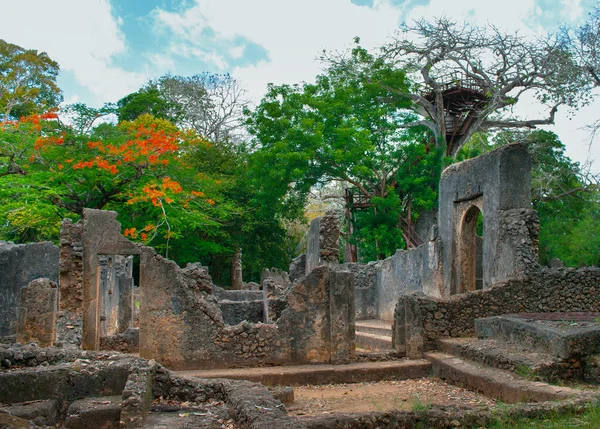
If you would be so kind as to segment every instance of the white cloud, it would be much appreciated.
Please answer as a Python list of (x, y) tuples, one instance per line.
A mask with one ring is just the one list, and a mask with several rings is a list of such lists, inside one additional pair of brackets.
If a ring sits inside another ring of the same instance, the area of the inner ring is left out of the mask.
[(320, 69), (320, 65), (314, 59), (323, 49), (336, 48), (340, 49), (351, 45), (354, 36), (360, 36), (364, 46), (376, 46), (382, 44), (390, 33), (397, 28), (401, 14), (401, 9), (390, 5), (387, 0), (376, 0), (372, 8), (354, 5), (348, 0), (306, 0), (302, 2), (286, 0), (257, 0), (252, 2), (236, 0), (196, 0), (194, 6), (179, 14), (156, 9), (155, 18), (174, 33), (192, 45), (207, 38), (201, 36), (210, 26), (216, 41), (231, 42), (241, 37), (261, 46), (268, 52), (269, 61), (261, 61), (257, 64), (234, 69), (231, 73), (245, 83), (253, 100), (259, 100), (265, 92), (267, 83), (293, 83), (313, 79)]
[(109, 0), (61, 0), (57, 3), (40, 0), (29, 0), (26, 4), (15, 2), (6, 2), (2, 5), (0, 17), (0, 38), (23, 47), (47, 52), (49, 56), (60, 64), (62, 70), (72, 71), (79, 83), (89, 89), (96, 99), (87, 102), (97, 105), (107, 101), (114, 101), (135, 90), (145, 82), (147, 78), (144, 74), (127, 72), (113, 65), (110, 60), (116, 55), (126, 53), (127, 49), (125, 38), (120, 28), (121, 21), (112, 16)]

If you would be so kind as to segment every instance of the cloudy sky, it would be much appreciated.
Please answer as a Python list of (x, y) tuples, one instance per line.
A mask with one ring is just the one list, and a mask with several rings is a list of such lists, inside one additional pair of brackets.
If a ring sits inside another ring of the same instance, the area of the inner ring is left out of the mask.
[[(524, 35), (555, 31), (559, 23), (579, 25), (599, 0), (261, 0), (53, 0), (30, 0), (23, 2), (0, 0), (0, 38), (23, 47), (45, 51), (61, 65), (60, 84), (67, 102), (79, 101), (95, 106), (117, 100), (136, 90), (148, 80), (165, 74), (190, 75), (203, 72), (230, 73), (242, 82), (252, 99), (259, 101), (268, 83), (295, 83), (312, 80), (321, 67), (315, 58), (324, 49), (343, 49), (350, 46), (354, 37), (358, 35), (366, 48), (382, 45), (400, 24), (422, 18), (430, 19), (444, 15), (452, 19), (479, 25), (491, 24), (508, 31), (517, 30)], [(558, 133), (572, 158), (582, 162), (590, 156), (596, 159), (593, 169), (600, 172), (600, 136), (590, 147), (588, 133), (581, 129), (600, 116), (600, 101), (570, 116), (559, 111), (556, 126), (548, 128)]]

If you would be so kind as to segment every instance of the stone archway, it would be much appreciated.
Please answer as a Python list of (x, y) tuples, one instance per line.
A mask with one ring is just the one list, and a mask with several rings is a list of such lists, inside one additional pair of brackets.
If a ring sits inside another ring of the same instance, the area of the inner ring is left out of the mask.
[(462, 218), (459, 231), (459, 249), (460, 271), (460, 279), (458, 293), (462, 293), (483, 288), (483, 235), (482, 230), (478, 231), (478, 218), (479, 220), (480, 230), (482, 227), (483, 215), (479, 207), (475, 205), (471, 205), (465, 212)]

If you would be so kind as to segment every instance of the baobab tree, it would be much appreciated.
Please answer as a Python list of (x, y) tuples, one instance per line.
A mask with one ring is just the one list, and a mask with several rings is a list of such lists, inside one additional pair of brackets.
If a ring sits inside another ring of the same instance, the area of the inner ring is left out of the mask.
[[(438, 146), (445, 145), (447, 155), (455, 157), (458, 152), (474, 133), (494, 129), (521, 128), (533, 128), (539, 125), (553, 124), (556, 112), (560, 105), (575, 106), (590, 100), (590, 79), (570, 50), (556, 37), (528, 39), (517, 34), (506, 34), (494, 27), (487, 28), (462, 25), (442, 18), (432, 22), (420, 21), (398, 33), (394, 40), (382, 48), (384, 57), (392, 66), (405, 68), (417, 84), (411, 93), (401, 94), (413, 100), (413, 109), (420, 117), (406, 126), (424, 125), (432, 131)], [(512, 115), (512, 108), (530, 93), (539, 103), (547, 108), (547, 116), (542, 118), (522, 119)]]

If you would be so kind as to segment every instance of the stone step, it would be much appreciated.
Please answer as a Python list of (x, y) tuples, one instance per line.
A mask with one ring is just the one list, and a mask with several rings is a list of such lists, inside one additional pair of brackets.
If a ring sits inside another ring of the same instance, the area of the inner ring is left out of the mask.
[(532, 350), (500, 339), (479, 339), (471, 337), (464, 338), (447, 338), (438, 340), (438, 349), (445, 353), (457, 356), (497, 368), (515, 372), (520, 375), (553, 383), (568, 380), (579, 380), (588, 378), (593, 374), (586, 374), (587, 366), (578, 361), (565, 360), (550, 354)]
[(65, 429), (118, 429), (120, 426), (120, 421), (122, 396), (107, 396), (105, 397), (89, 397), (75, 401), (69, 406), (64, 424)]
[(391, 336), (384, 336), (361, 332), (356, 332), (355, 334), (357, 347), (366, 348), (373, 350), (392, 350), (392, 340)]
[(514, 371), (521, 367), (535, 368), (539, 366), (546, 366), (551, 363), (558, 361), (558, 358), (549, 354), (532, 351), (498, 339), (479, 339), (472, 337), (464, 337), (460, 338), (446, 338), (438, 340), (438, 349), (442, 352), (482, 363), (489, 366)]
[[(480, 338), (492, 338), (504, 340), (538, 352), (551, 354), (566, 359), (576, 356), (600, 353), (600, 325), (596, 323), (594, 313), (588, 313), (588, 321), (584, 317), (587, 313), (569, 313), (533, 314), (513, 314), (476, 319), (474, 325), (475, 335)], [(583, 320), (571, 321), (568, 317), (579, 317)]]
[(222, 428), (226, 427), (223, 419), (216, 415), (204, 412), (153, 412), (149, 414), (143, 428), (154, 429), (186, 429), (209, 428)]
[(355, 322), (355, 328), (356, 332), (368, 333), (383, 336), (389, 336), (391, 339), (392, 333), (392, 322), (385, 321), (381, 320), (361, 320)]
[(252, 368), (211, 370), (177, 371), (178, 376), (200, 378), (223, 378), (245, 380), (261, 383), (270, 386), (296, 386), (309, 384), (318, 385), (337, 383), (352, 383), (388, 380), (402, 380), (430, 376), (431, 364), (425, 360), (398, 360), (396, 361), (353, 363), (341, 365), (331, 365), (327, 364)]
[(539, 402), (565, 399), (578, 393), (571, 388), (554, 386), (545, 383), (532, 381), (505, 370), (491, 367), (482, 364), (441, 352), (430, 352), (423, 355), (433, 364), (433, 375), (446, 381), (460, 386), (478, 391), (485, 395), (510, 404), (521, 402)]

